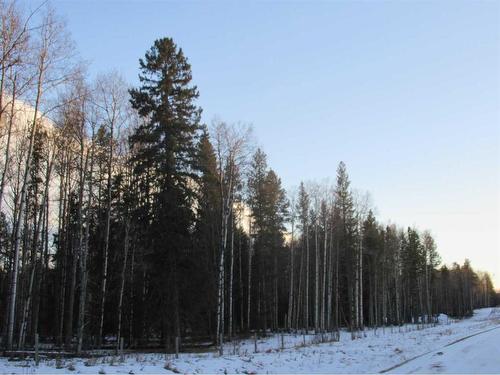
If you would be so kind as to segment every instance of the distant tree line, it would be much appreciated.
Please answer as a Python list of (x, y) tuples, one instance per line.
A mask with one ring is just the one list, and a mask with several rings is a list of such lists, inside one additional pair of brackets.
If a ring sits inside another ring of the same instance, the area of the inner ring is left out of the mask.
[(344, 162), (338, 165), (335, 184), (301, 183), (297, 191), (286, 193), (276, 172), (269, 167), (264, 151), (254, 147), (250, 126), (214, 120), (210, 128), (201, 123), (201, 109), (196, 103), (199, 93), (192, 81), (191, 67), (182, 50), (169, 38), (158, 39), (139, 62), (139, 86), (130, 89), (117, 73), (108, 73), (89, 83), (62, 22), (47, 5), (28, 15), (20, 11), (14, 2), (1, 1), (0, 98), (0, 324), (3, 347), (10, 350), (32, 347), (36, 335), (55, 346), (76, 351), (124, 343), (131, 348), (157, 346), (172, 350), (177, 336), (185, 344), (208, 339), (217, 344), (254, 332), (282, 331), (337, 332), (346, 327), (356, 339), (366, 326), (400, 325), (406, 322), (428, 322), (439, 312), (458, 317), (471, 316), (473, 309), (498, 303), (489, 274), (474, 271), (469, 263), (442, 266), (432, 234), (378, 223), (367, 196), (353, 191)]

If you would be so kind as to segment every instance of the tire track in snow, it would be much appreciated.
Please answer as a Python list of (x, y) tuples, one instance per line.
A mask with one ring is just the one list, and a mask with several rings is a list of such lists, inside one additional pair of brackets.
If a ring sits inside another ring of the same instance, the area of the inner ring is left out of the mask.
[[(441, 347), (440, 348), (431, 350), (406, 360), (401, 363), (395, 365), (391, 367), (381, 371), (378, 373), (386, 373), (402, 366), (414, 360), (422, 357), (431, 353), (439, 351), (439, 350), (453, 345), (470, 338), (475, 336), (489, 332), (500, 328), (500, 326), (495, 326), (497, 327), (492, 328), (469, 335), (456, 340)], [(489, 316), (496, 315), (498, 311), (498, 308), (493, 308)]]

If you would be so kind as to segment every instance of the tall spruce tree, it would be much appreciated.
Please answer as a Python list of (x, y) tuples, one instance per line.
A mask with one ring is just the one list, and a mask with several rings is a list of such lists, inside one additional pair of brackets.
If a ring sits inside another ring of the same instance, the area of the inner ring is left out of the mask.
[(407, 296), (405, 309), (406, 319), (410, 321), (416, 321), (419, 315), (423, 310), (422, 289), (421, 280), (425, 267), (425, 259), (423, 255), (422, 247), (419, 234), (415, 229), (408, 228), (402, 248), (403, 260), (403, 272), (405, 279), (405, 291)]
[(349, 316), (349, 323), (352, 334), (352, 338), (354, 338), (354, 332), (357, 328), (356, 321), (355, 284), (356, 260), (356, 237), (357, 233), (356, 228), (356, 221), (352, 193), (350, 189), (350, 182), (344, 162), (340, 162), (337, 171), (336, 199), (335, 203), (339, 212), (339, 222), (337, 234), (339, 238), (340, 248), (343, 252), (344, 270), (344, 287), (347, 289), (348, 313), (343, 316)]
[(262, 306), (258, 315), (258, 327), (265, 330), (269, 327), (276, 329), (278, 325), (278, 311), (280, 303), (278, 287), (278, 258), (284, 246), (284, 225), (287, 215), (288, 204), (285, 192), (281, 186), (281, 182), (275, 172), (267, 168), (266, 154), (259, 148), (253, 156), (248, 183), (249, 195), (248, 201), (252, 214), (255, 257), (254, 268), (254, 275), (258, 276), (256, 280), (257, 286), (256, 295), (257, 305)]
[(196, 87), (191, 84), (192, 77), (191, 67), (183, 53), (170, 38), (163, 38), (155, 41), (151, 48), (140, 61), (140, 87), (130, 90), (132, 106), (144, 120), (131, 137), (131, 147), (134, 152), (133, 160), (135, 177), (147, 181), (144, 185), (150, 189), (148, 226), (144, 229), (151, 240), (143, 250), (147, 267), (146, 272), (151, 286), (147, 292), (148, 312), (151, 324), (161, 332), (166, 341), (166, 345), (172, 345), (174, 336), (181, 336), (181, 322), (179, 296), (180, 279), (183, 275), (179, 269), (183, 256), (190, 243), (190, 231), (194, 220), (193, 209), (195, 194), (193, 183), (196, 178), (196, 139), (199, 128), (201, 109), (194, 104), (199, 95)]
[[(247, 186), (248, 186), (248, 204), (251, 211), (253, 246), (254, 255), (252, 265), (252, 273), (254, 276), (252, 282), (254, 286), (252, 292), (253, 296), (252, 299), (257, 306), (264, 306), (264, 298), (263, 294), (265, 281), (263, 269), (266, 263), (264, 244), (264, 231), (266, 226), (265, 219), (265, 181), (267, 170), (267, 158), (264, 152), (259, 148), (254, 154), (251, 162)], [(254, 322), (249, 322), (249, 326), (255, 325), (256, 328), (266, 329), (267, 320), (264, 308), (258, 308)]]
[(285, 321), (280, 317), (280, 313), (286, 311), (283, 304), (286, 300), (283, 297), (287, 295), (286, 291), (282, 292), (281, 287), (281, 277), (284, 273), (284, 265), (282, 259), (285, 259), (284, 246), (284, 242), (285, 222), (287, 221), (289, 204), (285, 191), (281, 185), (281, 180), (271, 168), (266, 175), (264, 188), (265, 226), (262, 233), (262, 244), (267, 253), (265, 255), (267, 268), (267, 282), (268, 288), (266, 292), (266, 298), (271, 305), (269, 309), (270, 326), (275, 330)]

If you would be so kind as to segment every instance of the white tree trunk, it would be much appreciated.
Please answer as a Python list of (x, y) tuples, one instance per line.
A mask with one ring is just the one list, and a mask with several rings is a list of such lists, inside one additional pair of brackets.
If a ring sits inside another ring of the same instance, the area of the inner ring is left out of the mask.
[(252, 230), (251, 219), (248, 220), (250, 220), (249, 231), (249, 239), (250, 245), (249, 243), (248, 260), (248, 283), (247, 306), (247, 329), (250, 329), (251, 323), (251, 305), (252, 299), (251, 301), (252, 281), (252, 259), (253, 247)]
[(320, 289), (320, 252), (318, 240), (318, 227), (317, 218), (316, 218), (314, 231), (315, 239), (315, 297), (314, 320), (314, 324), (315, 332), (317, 333), (319, 329), (319, 320), (320, 308), (319, 310), (320, 305), (319, 301)]
[(306, 240), (305, 238), (306, 244), (306, 267), (305, 278), (306, 276), (305, 285), (305, 324), (306, 332), (308, 332), (309, 328), (309, 267), (309, 232), (309, 227), (306, 223)]
[(12, 135), (12, 129), (14, 121), (15, 111), (16, 93), (16, 77), (14, 77), (13, 84), (11, 104), (10, 111), (10, 116), (8, 124), (7, 135), (7, 139), (4, 157), (4, 166), (2, 174), (2, 177), (0, 181), (0, 213), (2, 207), (4, 188), (5, 188), (7, 171), (10, 163), (10, 146)]
[[(94, 134), (92, 134), (90, 157), (90, 164), (88, 182), (88, 192), (86, 216), (85, 231), (83, 242), (81, 240), (80, 255), (80, 288), (79, 309), (77, 335), (77, 353), (79, 354), (82, 350), (85, 321), (86, 300), (88, 276), (87, 263), (87, 258), (89, 246), (90, 228), (90, 211), (92, 206), (93, 188), (93, 182), (92, 180), (94, 164)], [(84, 176), (86, 172), (87, 164), (85, 167)], [(80, 236), (82, 233), (80, 228), (80, 230)]]
[(101, 286), (100, 305), (99, 325), (98, 342), (100, 347), (102, 342), (104, 318), (106, 295), (107, 285), (108, 263), (109, 242), (110, 232), (111, 206), (111, 188), (112, 170), (113, 148), (114, 123), (110, 122), (110, 139), (107, 170), (108, 170), (107, 183), (107, 194), (106, 192), (107, 199), (106, 214), (105, 231), (103, 255), (103, 277)]
[(322, 307), (321, 312), (321, 331), (325, 331), (325, 320), (326, 310), (325, 306), (326, 300), (327, 278), (327, 222), (325, 215), (324, 228), (324, 237), (323, 268), (323, 275), (322, 279), (323, 283), (322, 292), (321, 305)]
[(293, 318), (293, 313), (294, 291), (294, 221), (292, 218), (291, 227), (291, 240), (290, 247), (291, 245), (290, 256), (290, 271), (289, 302), (288, 309), (287, 324), (287, 328), (291, 330)]
[(122, 334), (122, 313), (123, 299), (125, 287), (125, 277), (129, 247), (129, 237), (130, 219), (127, 217), (125, 220), (125, 227), (123, 263), (122, 265), (121, 276), (119, 297), (118, 308), (118, 316), (117, 339), (117, 348), (118, 350), (120, 345)]
[(7, 349), (11, 350), (13, 345), (15, 318), (15, 310), (17, 294), (18, 273), (19, 267), (20, 235), (20, 229), (23, 218), (24, 209), (27, 191), (31, 174), (31, 162), (34, 144), (34, 140), (37, 130), (39, 106), (42, 95), (42, 84), (44, 68), (43, 61), (41, 61), (39, 69), (37, 84), (36, 97), (34, 109), (33, 121), (30, 132), (29, 144), (25, 161), (25, 168), (22, 182), (15, 228), (14, 232), (13, 251), (13, 256), (14, 254), (9, 306), (9, 313), (7, 337)]
[(230, 261), (229, 296), (229, 317), (228, 332), (229, 340), (232, 340), (233, 330), (233, 282), (234, 260), (234, 231), (235, 227), (234, 222), (234, 212), (231, 215), (231, 231), (230, 254)]

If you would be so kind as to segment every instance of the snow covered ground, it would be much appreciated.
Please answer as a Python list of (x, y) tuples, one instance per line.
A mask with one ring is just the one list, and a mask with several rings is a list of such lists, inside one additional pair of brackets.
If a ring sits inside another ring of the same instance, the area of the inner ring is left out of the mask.
[[(384, 371), (395, 373), (423, 372), (429, 373), (500, 373), (500, 308), (477, 310), (472, 318), (448, 324), (444, 324), (416, 331), (416, 326), (407, 326), (401, 329), (392, 328), (365, 331), (366, 335), (356, 340), (351, 340), (349, 332), (342, 332), (340, 341), (320, 344), (308, 344), (319, 337), (296, 335), (283, 336), (284, 349), (280, 349), (282, 345), (281, 334), (257, 341), (258, 352), (254, 354), (254, 340), (248, 340), (227, 344), (225, 348), (227, 355), (219, 356), (215, 353), (181, 354), (177, 360), (170, 355), (156, 354), (134, 354), (94, 359), (67, 359), (60, 361), (51, 360), (41, 362), (37, 368), (32, 361), (10, 362), (5, 359), (0, 359), (0, 373), (94, 373), (109, 374), (113, 373), (132, 374), (177, 372), (182, 373), (360, 373), (374, 373)], [(303, 346), (304, 339), (307, 345)]]
[(495, 373), (500, 373), (500, 326), (485, 332), (422, 356), (399, 367), (392, 370), (392, 372), (399, 373)]

